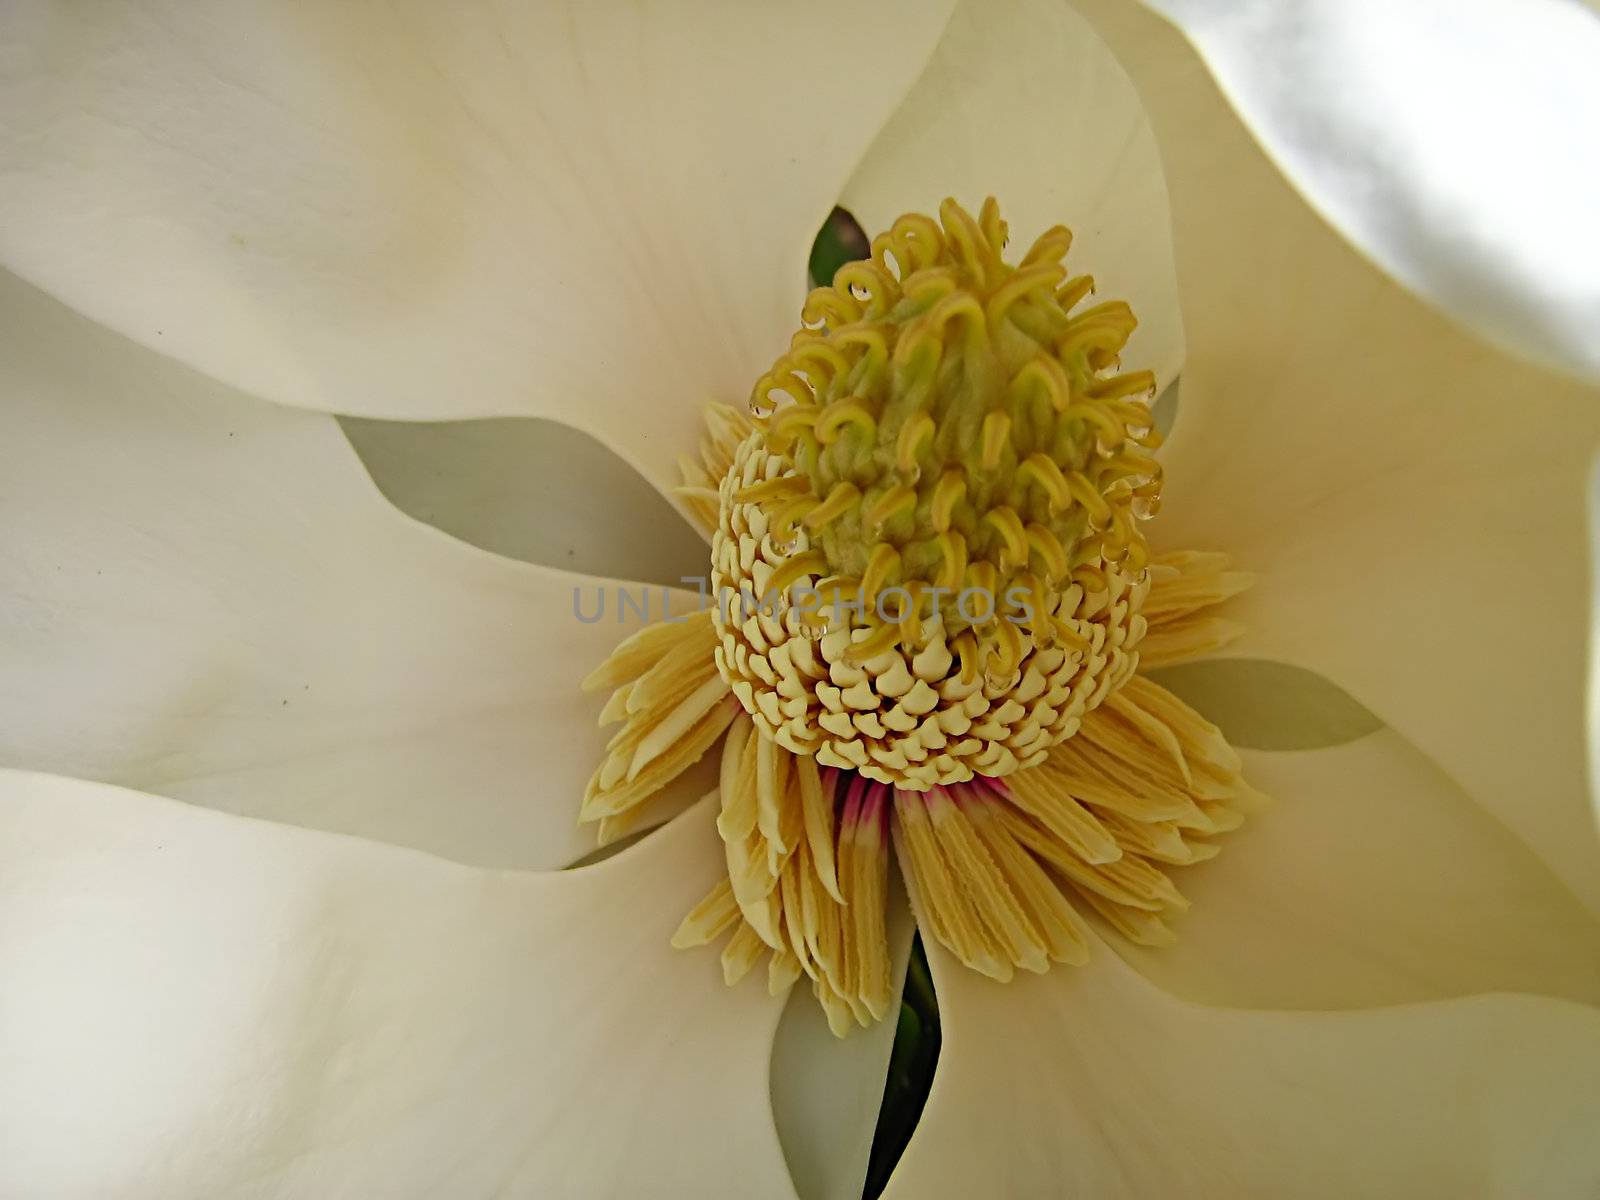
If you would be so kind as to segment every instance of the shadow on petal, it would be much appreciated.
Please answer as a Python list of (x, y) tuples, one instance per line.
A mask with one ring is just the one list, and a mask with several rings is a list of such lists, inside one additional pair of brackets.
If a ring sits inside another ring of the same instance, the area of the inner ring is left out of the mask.
[(550, 420), (501, 418), (448, 422), (396, 422), (347, 417), (339, 422), (381, 492), (403, 512), (480, 548), (524, 561), (592, 575), (694, 589), (693, 579), (710, 573), (706, 545), (650, 483), (594, 437)]
[(1384, 722), (1341, 689), (1317, 673), (1293, 665), (1265, 659), (1216, 658), (1166, 667), (1150, 672), (1149, 677), (1201, 712), (1221, 729), (1230, 744), (1239, 749), (1298, 750), (1325, 748), (1353, 741), (1381, 729)]

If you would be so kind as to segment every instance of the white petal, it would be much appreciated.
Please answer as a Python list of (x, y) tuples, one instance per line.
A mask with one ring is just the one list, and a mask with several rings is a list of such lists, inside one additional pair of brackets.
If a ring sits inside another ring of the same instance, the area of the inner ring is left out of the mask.
[(1118, 943), (1117, 950), (1157, 985), (1202, 1003), (1254, 1007), (1318, 1009), (1368, 1007), (1498, 991), (1524, 991), (1600, 1004), (1600, 924), (1533, 854), (1444, 774), (1390, 729), (1336, 748), (1286, 753), (1245, 752), (1246, 777), (1277, 801), (1223, 841), (1223, 854), (1208, 863), (1172, 872), (1193, 907), (1176, 922), (1177, 945), (1152, 951)]
[(622, 1196), (699, 1193), (709, 1178), (739, 1179), (746, 1195), (792, 1196), (765, 1096), (770, 1040), (780, 1004), (759, 987), (724, 988), (715, 955), (671, 951), (671, 927), (723, 868), (707, 807), (624, 855), (583, 871), (545, 875), (476, 870), (374, 843), (225, 816), (92, 783), (0, 773), (0, 975), (0, 1057), (7, 1064), (0, 1119), (7, 1133), (0, 1192), (52, 1196)]
[[(467, 546), (400, 515), (378, 495), (332, 418), (258, 403), (97, 328), (15, 279), (0, 280), (0, 527), (5, 548), (0, 614), (0, 764), (86, 776), (217, 807), (398, 842), (481, 865), (559, 866), (594, 844), (576, 825), (577, 802), (605, 738), (595, 725), (602, 698), (580, 696), (577, 684), (628, 630), (618, 619), (615, 585), (508, 561)], [(605, 585), (605, 620), (586, 625), (574, 613), (592, 614)], [(659, 616), (661, 588), (643, 594)]]
[(1164, 995), (1101, 946), (1088, 965), (997, 984), (964, 969), (939, 948), (931, 954), (945, 1036), (934, 1086), (918, 1129), (885, 1196), (890, 1200), (972, 1196), (1215, 1197), (1481, 1196), (1581, 1200), (1600, 1187), (1600, 1153), (1593, 1135), (1600, 1109), (1593, 1080), (1600, 1069), (1600, 1013), (1568, 1002), (1520, 996), (1492, 996), (1354, 1013), (1268, 1013), (1202, 1007)]
[(1593, 144), (1600, 121), (1600, 21), (1568, 0), (1424, 0), (1305, 0), (1291, 5), (1258, 0), (1147, 0), (1170, 16), (1194, 42), (1253, 134), (1309, 202), (1358, 247), (1403, 283), (1500, 345), (1600, 381), (1600, 240), (1594, 236), (1594, 214), (1600, 210), (1600, 161)]
[(993, 193), (1011, 227), (1011, 254), (1019, 256), (1039, 233), (1058, 223), (1073, 229), (1072, 271), (1093, 273), (1101, 297), (1126, 299), (1141, 322), (1123, 358), (1128, 369), (1152, 368), (1165, 385), (1183, 364), (1183, 345), (1167, 203), (1156, 142), (1128, 77), (1090, 25), (1066, 5), (1048, 0), (965, 0), (956, 11), (922, 78), (873, 144), (841, 200), (872, 235), (906, 211), (936, 212), (939, 201), (950, 194), (973, 209)]
[(795, 325), (810, 241), (863, 150), (925, 60), (945, 16), (945, 4), (756, 3), (643, 6), (621, 2), (298, 5), (263, 0), (200, 17), (185, 3), (8, 6), (0, 82), (0, 262), (95, 319), (240, 388), (286, 403), (350, 413), (411, 418), (517, 414), (557, 416), (598, 434), (656, 480), (675, 483), (674, 457), (698, 438), (697, 405), (712, 398), (741, 403)]
[(1236, 653), (1297, 663), (1329, 677), (1407, 737), (1530, 844), (1587, 901), (1600, 908), (1600, 850), (1584, 786), (1584, 646), (1589, 624), (1585, 495), (1589, 463), (1600, 443), (1600, 396), (1506, 357), (1473, 339), (1387, 279), (1321, 224), (1239, 126), (1191, 50), (1171, 28), (1130, 4), (1085, 0), (1097, 23), (1138, 83), (1163, 146), (1190, 349), (1183, 380), (1183, 410), (1167, 452), (1168, 486), (1157, 535), (1164, 544), (1223, 548), (1260, 579), (1231, 612), (1252, 631)]

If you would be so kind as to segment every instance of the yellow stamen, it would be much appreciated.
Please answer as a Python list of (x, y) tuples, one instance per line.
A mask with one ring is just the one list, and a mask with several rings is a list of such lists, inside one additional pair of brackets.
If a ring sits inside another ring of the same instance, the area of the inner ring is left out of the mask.
[(810, 528), (820, 528), (843, 514), (855, 506), (860, 501), (860, 492), (854, 485), (846, 481), (841, 481), (833, 487), (824, 501), (805, 515), (804, 522)]
[(924, 445), (932, 439), (936, 427), (932, 418), (927, 413), (919, 413), (903, 426), (897, 438), (895, 456), (897, 469), (904, 475), (911, 475), (916, 471), (918, 455)]
[(942, 533), (949, 529), (955, 506), (966, 495), (966, 483), (964, 474), (960, 468), (953, 468), (944, 472), (933, 492), (930, 524), (935, 531)]
[(992, 412), (984, 418), (981, 435), (981, 445), (980, 464), (985, 471), (994, 471), (1000, 464), (1011, 433), (1011, 418), (1003, 412)]

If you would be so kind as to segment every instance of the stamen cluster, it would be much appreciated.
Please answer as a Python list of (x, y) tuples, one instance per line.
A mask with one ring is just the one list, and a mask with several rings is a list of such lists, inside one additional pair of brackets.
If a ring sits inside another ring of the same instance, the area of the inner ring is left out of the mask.
[(1006, 230), (992, 198), (976, 220), (951, 200), (941, 206), (940, 221), (911, 213), (873, 241), (871, 260), (847, 265), (806, 300), (800, 333), (751, 394), (755, 425), (720, 484), (712, 579), (718, 590), (718, 668), (762, 731), (795, 752), (912, 789), (1011, 772), (1036, 762), (1136, 668), (1148, 552), (1137, 522), (1157, 509), (1161, 481), (1148, 405), (1155, 383), (1149, 372), (1111, 373), (1136, 321), (1122, 301), (1075, 310), (1094, 288), (1090, 276), (1069, 277), (1062, 263), (1072, 237), (1062, 226), (1045, 232), (1015, 267), (1002, 261)]
[(585, 794), (581, 815), (610, 843), (661, 817), (668, 787), (721, 742), (714, 803), (728, 871), (683, 920), (672, 941), (683, 948), (721, 941), (724, 978), (733, 985), (765, 960), (773, 995), (807, 978), (836, 1035), (882, 1019), (893, 1009), (892, 957), (886, 922), (891, 850), (923, 934), (994, 980), (1087, 960), (1092, 939), (1085, 911), (1139, 946), (1170, 944), (1169, 920), (1188, 907), (1171, 871), (1206, 860), (1259, 800), (1222, 732), (1136, 668), (1182, 662), (1228, 644), (1241, 630), (1210, 610), (1250, 584), (1223, 554), (1180, 550), (1150, 557), (1137, 523), (1159, 500), (1149, 373), (1113, 374), (1134, 318), (1119, 302), (1077, 310), (1093, 286), (1061, 267), (1071, 235), (1050, 229), (1014, 267), (1001, 260), (1006, 230), (991, 199), (976, 220), (948, 201), (939, 219), (907, 215), (805, 304), (805, 327), (754, 391), (750, 413), (711, 405), (699, 458), (684, 458), (680, 499), (712, 541), (715, 604), (688, 617), (635, 631), (584, 684), (611, 693), (600, 722), (620, 723)]

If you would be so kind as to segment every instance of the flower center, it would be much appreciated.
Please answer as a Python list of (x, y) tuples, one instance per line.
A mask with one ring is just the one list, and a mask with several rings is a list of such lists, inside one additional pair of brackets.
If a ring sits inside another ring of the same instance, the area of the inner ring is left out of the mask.
[(1002, 260), (1007, 228), (990, 198), (977, 219), (947, 199), (938, 219), (908, 214), (872, 242), (872, 259), (841, 267), (832, 286), (812, 292), (790, 349), (756, 385), (750, 403), (757, 420), (721, 481), (713, 558), (717, 669), (762, 733), (793, 752), (913, 791), (1037, 764), (1136, 669), (1149, 555), (1137, 523), (1157, 509), (1161, 478), (1149, 408), (1155, 382), (1150, 372), (1114, 373), (1135, 318), (1120, 300), (1081, 308), (1094, 283), (1062, 266), (1072, 235), (1059, 225), (1041, 236), (1015, 266)]
[(1136, 945), (1170, 944), (1169, 919), (1187, 907), (1170, 870), (1207, 859), (1259, 800), (1220, 730), (1136, 669), (1184, 661), (1226, 645), (1240, 628), (1208, 611), (1250, 584), (1221, 553), (1147, 550), (1138, 523), (1159, 501), (1149, 372), (1115, 373), (1134, 318), (1121, 302), (1079, 309), (1093, 285), (1062, 268), (1070, 234), (1048, 230), (1015, 266), (1001, 259), (1006, 230), (991, 199), (976, 220), (948, 200), (936, 220), (906, 215), (808, 301), (791, 347), (753, 389), (753, 415), (711, 405), (698, 461), (685, 458), (679, 498), (712, 540), (715, 605), (635, 631), (584, 683), (611, 692), (600, 723), (621, 723), (585, 792), (581, 813), (607, 844), (662, 816), (666, 788), (720, 743), (715, 801), (728, 872), (682, 921), (673, 945), (703, 945), (727, 936), (720, 958), (730, 985), (765, 958), (774, 995), (806, 976), (836, 1035), (886, 1016), (894, 994), (885, 916), (891, 849), (922, 931), (972, 968), (998, 980), (1088, 958), (1087, 909)]

